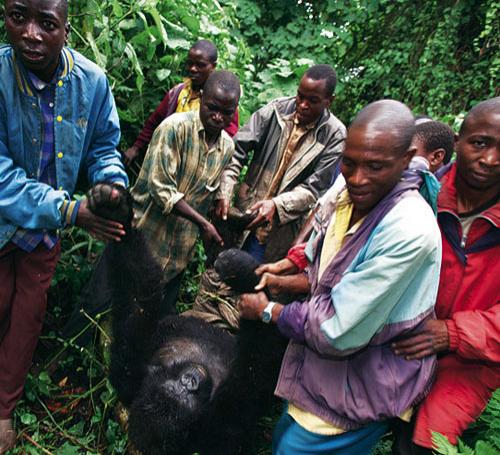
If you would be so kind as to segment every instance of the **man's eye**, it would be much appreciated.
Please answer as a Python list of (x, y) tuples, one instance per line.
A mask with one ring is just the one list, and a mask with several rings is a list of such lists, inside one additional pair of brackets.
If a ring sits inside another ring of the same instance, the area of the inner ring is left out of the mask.
[(473, 145), (479, 148), (483, 148), (482, 147), (486, 146), (486, 142), (482, 140), (475, 140), (471, 143), (473, 143)]
[(376, 163), (370, 163), (368, 166), (370, 170), (378, 171), (382, 169), (384, 167), (380, 164)]
[(53, 22), (49, 21), (43, 21), (42, 25), (48, 30), (53, 30), (57, 27), (56, 26)]
[(11, 17), (14, 21), (18, 22), (22, 21), (24, 17), (23, 16), (21, 13), (17, 12), (13, 12), (11, 13)]

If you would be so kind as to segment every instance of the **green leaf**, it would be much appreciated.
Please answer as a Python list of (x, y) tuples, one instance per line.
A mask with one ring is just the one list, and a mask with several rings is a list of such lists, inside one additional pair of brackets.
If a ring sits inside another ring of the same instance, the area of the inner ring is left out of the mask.
[(57, 455), (78, 455), (80, 452), (80, 448), (69, 443), (70, 442), (65, 442), (62, 446), (53, 452)]
[(22, 423), (25, 425), (31, 425), (37, 422), (37, 418), (35, 415), (28, 412), (26, 412), (22, 414), (20, 418)]

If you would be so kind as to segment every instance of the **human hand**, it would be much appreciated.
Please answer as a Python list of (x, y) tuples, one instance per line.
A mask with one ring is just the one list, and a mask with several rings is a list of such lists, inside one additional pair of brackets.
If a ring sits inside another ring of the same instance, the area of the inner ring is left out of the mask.
[(262, 314), (269, 302), (268, 297), (262, 292), (258, 292), (260, 293), (242, 294), (239, 298), (237, 306), (241, 318), (251, 320), (261, 320)]
[(229, 208), (229, 201), (224, 198), (220, 198), (222, 199), (217, 199), (215, 202), (215, 215), (224, 221), (227, 220), (227, 216)]
[(283, 293), (282, 281), (281, 277), (271, 273), (265, 272), (262, 276), (260, 281), (256, 287), (255, 285), (255, 291), (263, 291), (266, 287), (274, 298), (282, 293)]
[(205, 246), (207, 246), (213, 242), (221, 247), (225, 246), (222, 238), (213, 224), (207, 221), (206, 223), (202, 224), (200, 228), (201, 236)]
[(109, 240), (120, 241), (121, 237), (125, 235), (125, 231), (123, 226), (121, 223), (103, 218), (92, 213), (89, 207), (89, 200), (85, 198), (80, 203), (75, 223), (78, 226), (86, 230), (97, 239), (106, 241)]
[(297, 267), (289, 258), (285, 258), (281, 260), (274, 263), (263, 264), (258, 267), (255, 271), (256, 275), (262, 275), (267, 272), (276, 275), (280, 275), (293, 274), (299, 272)]
[(139, 147), (138, 147), (134, 145), (129, 148), (123, 153), (123, 159), (125, 166), (129, 166), (134, 162), (132, 161), (136, 160), (139, 155), (140, 151)]
[(449, 350), (449, 338), (447, 326), (445, 320), (434, 319), (430, 319), (424, 323), (423, 330), (418, 334), (409, 337), (403, 340), (392, 343), (392, 347), (396, 355), (404, 356), (408, 360), (421, 359), (425, 357)]
[(246, 212), (248, 213), (257, 212), (257, 216), (247, 227), (247, 229), (252, 229), (261, 225), (265, 223), (271, 223), (273, 219), (276, 212), (276, 206), (273, 200), (269, 199), (270, 200), (263, 200), (256, 203)]

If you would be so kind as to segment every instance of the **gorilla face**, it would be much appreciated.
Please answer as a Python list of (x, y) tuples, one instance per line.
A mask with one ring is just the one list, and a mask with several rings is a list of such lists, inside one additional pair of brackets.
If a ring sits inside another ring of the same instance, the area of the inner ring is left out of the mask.
[[(146, 374), (139, 391), (130, 408), (129, 427), (129, 437), (137, 449), (146, 454), (172, 454), (189, 453), (194, 445), (193, 434), (199, 435), (207, 425), (205, 420), (211, 412), (215, 396), (230, 374), (235, 356), (236, 343), (234, 337), (216, 329), (205, 322), (186, 317), (173, 316), (165, 319), (160, 323), (159, 331), (161, 335), (157, 342), (159, 346), (146, 366)], [(174, 331), (180, 335), (172, 336)]]

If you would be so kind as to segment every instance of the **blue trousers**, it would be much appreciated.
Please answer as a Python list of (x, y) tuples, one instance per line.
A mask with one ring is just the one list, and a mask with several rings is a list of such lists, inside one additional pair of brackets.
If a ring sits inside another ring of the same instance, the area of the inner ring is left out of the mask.
[(273, 455), (306, 455), (310, 454), (319, 455), (369, 455), (380, 438), (384, 435), (388, 428), (388, 424), (384, 422), (374, 422), (358, 430), (351, 431), (335, 436), (328, 436), (320, 435), (307, 431), (292, 419), (285, 409), (274, 430), (273, 436), (272, 451)]

